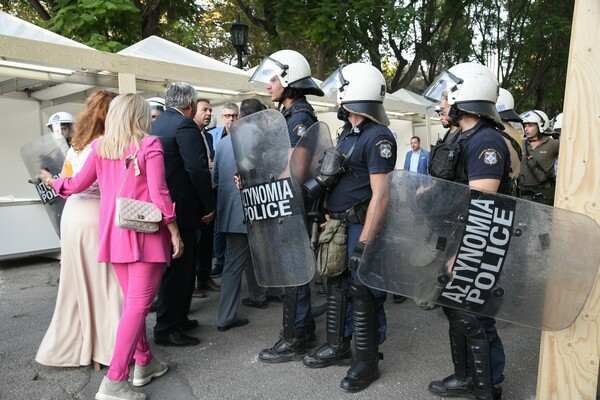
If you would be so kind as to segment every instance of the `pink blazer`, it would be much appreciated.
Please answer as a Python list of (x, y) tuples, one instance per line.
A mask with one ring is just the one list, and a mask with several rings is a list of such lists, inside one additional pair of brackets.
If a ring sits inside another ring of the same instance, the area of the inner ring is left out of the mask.
[[(116, 227), (114, 221), (117, 195), (125, 175), (125, 159), (111, 160), (100, 157), (97, 152), (98, 140), (92, 142), (92, 150), (81, 170), (73, 177), (54, 180), (53, 187), (60, 196), (65, 197), (84, 190), (97, 180), (101, 193), (99, 220), (99, 237), (100, 243), (98, 261), (118, 263), (144, 262), (155, 263), (169, 263), (171, 259), (171, 249), (170, 232), (165, 225), (175, 220), (175, 209), (166, 184), (164, 174), (163, 149), (158, 137), (148, 136), (143, 139), (137, 155), (140, 174), (136, 177), (134, 167), (130, 167), (129, 175), (120, 196), (153, 203), (162, 211), (163, 219), (159, 230), (154, 233), (141, 233)], [(136, 152), (133, 144), (126, 152), (126, 156)]]

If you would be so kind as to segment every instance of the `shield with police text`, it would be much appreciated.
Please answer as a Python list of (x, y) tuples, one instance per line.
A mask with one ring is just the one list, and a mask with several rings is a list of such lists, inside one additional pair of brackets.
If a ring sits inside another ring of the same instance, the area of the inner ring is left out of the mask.
[(372, 222), (366, 249), (359, 270), (359, 277), (366, 285), (417, 299), (545, 330), (561, 330), (572, 324), (582, 309), (593, 287), (600, 262), (600, 227), (593, 219), (581, 214), (503, 195), (480, 192), (463, 185), (407, 171), (394, 171), (385, 180)]
[(22, 147), (20, 151), (21, 157), (28, 171), (30, 178), (29, 182), (33, 184), (37, 193), (45, 207), (44, 207), (58, 236), (60, 237), (60, 222), (63, 208), (66, 200), (58, 195), (53, 189), (49, 189), (39, 178), (39, 169), (46, 169), (57, 179), (60, 175), (68, 148), (66, 141), (62, 135), (46, 134), (33, 140)]
[(233, 149), (239, 175), (243, 182), (241, 195), (246, 227), (257, 281), (262, 286), (296, 286), (308, 283), (313, 276), (315, 267), (314, 255), (310, 248), (302, 193), (292, 181), (288, 165), (292, 152), (286, 121), (279, 111), (265, 110), (240, 119), (231, 125), (231, 134)]

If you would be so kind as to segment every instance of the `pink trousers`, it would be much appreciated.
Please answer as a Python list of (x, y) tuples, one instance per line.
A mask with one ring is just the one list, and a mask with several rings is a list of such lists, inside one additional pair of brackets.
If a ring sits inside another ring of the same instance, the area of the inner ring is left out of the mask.
[(112, 264), (124, 296), (123, 312), (117, 329), (115, 346), (107, 375), (110, 380), (123, 381), (128, 379), (130, 370), (129, 365), (133, 358), (136, 364), (144, 366), (148, 364), (152, 358), (146, 334), (146, 317), (159, 286), (163, 271), (163, 263), (153, 263), (137, 262), (135, 263), (116, 263)]

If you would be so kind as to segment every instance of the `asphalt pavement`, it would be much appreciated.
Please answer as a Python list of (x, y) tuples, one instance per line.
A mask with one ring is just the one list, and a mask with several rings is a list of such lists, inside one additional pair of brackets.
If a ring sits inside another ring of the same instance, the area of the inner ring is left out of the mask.
[[(152, 341), (153, 313), (148, 316), (147, 327), (154, 354), (171, 365), (167, 374), (139, 389), (152, 400), (230, 399), (235, 400), (298, 399), (352, 400), (357, 399), (407, 399), (411, 400), (440, 399), (426, 391), (429, 381), (443, 378), (452, 372), (447, 330), (447, 321), (440, 310), (422, 311), (410, 298), (399, 304), (392, 303), (390, 295), (386, 307), (388, 322), (388, 340), (379, 347), (385, 358), (380, 363), (381, 378), (364, 391), (356, 394), (340, 392), (339, 385), (348, 367), (331, 367), (323, 369), (307, 369), (299, 362), (264, 364), (257, 357), (259, 351), (274, 344), (281, 326), (281, 304), (271, 302), (265, 310), (240, 306), (238, 314), (249, 318), (250, 324), (223, 332), (216, 330), (216, 315), (218, 304), (218, 292), (207, 292), (207, 298), (193, 300), (190, 318), (199, 319), (201, 327), (189, 332), (202, 340), (199, 346), (179, 348), (156, 346)], [(59, 368), (43, 366), (34, 361), (35, 354), (52, 317), (56, 296), (60, 264), (56, 260), (33, 257), (0, 262), (0, 399), (12, 400), (31, 399), (50, 400), (93, 399), (106, 370), (96, 371), (90, 366), (77, 368)], [(535, 400), (540, 331), (499, 321), (498, 327), (507, 355), (503, 399)], [(325, 340), (325, 316), (316, 319), (319, 345)], [(313, 302), (323, 303), (325, 298), (316, 295), (317, 286), (313, 286)], [(246, 290), (243, 282), (242, 291), (245, 298)]]

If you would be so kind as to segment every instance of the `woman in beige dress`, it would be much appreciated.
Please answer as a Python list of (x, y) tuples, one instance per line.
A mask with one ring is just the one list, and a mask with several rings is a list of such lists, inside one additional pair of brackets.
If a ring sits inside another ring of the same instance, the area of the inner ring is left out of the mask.
[[(59, 286), (54, 315), (35, 358), (40, 364), (61, 367), (75, 367), (93, 364), (97, 370), (102, 365), (109, 365), (115, 341), (116, 331), (121, 314), (123, 296), (113, 269), (108, 263), (98, 263), (99, 240), (98, 233), (98, 221), (100, 197), (97, 181), (88, 190), (68, 198), (63, 211), (61, 222), (61, 266)], [(108, 91), (97, 91), (87, 99), (85, 108), (77, 119), (75, 130), (61, 175), (62, 177), (74, 176), (80, 170), (91, 150), (91, 142), (102, 135), (109, 104), (116, 94)]]

